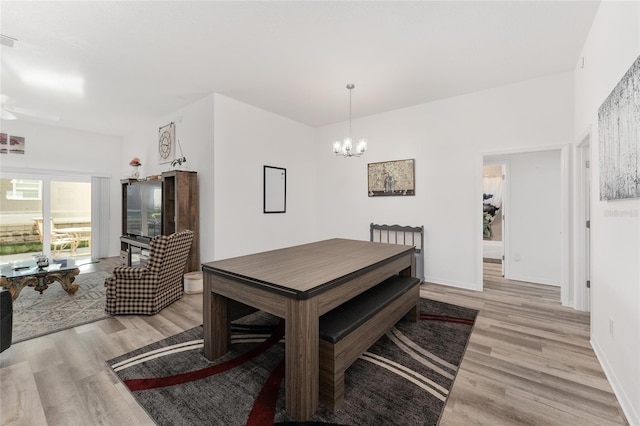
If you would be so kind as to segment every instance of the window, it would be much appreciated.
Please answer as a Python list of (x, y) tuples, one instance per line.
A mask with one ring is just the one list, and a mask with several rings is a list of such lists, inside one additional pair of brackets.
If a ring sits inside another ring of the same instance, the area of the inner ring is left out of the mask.
[(42, 200), (42, 180), (11, 179), (11, 190), (6, 190), (6, 198), (9, 200)]

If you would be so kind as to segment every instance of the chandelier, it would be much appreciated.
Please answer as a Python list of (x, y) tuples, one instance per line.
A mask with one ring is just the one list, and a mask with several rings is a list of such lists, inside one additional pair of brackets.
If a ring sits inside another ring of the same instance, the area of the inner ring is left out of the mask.
[(349, 84), (345, 87), (349, 90), (349, 135), (341, 141), (335, 141), (333, 145), (333, 151), (336, 156), (341, 155), (344, 157), (359, 157), (363, 155), (367, 148), (367, 141), (363, 137), (359, 140), (354, 153), (353, 150), (352, 130), (351, 117), (351, 92), (355, 86), (354, 84)]

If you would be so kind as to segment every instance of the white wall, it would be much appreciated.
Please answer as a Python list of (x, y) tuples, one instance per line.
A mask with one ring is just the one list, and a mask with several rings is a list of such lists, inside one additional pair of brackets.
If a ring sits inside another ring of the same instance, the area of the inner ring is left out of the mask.
[[(170, 164), (159, 164), (157, 156), (158, 128), (173, 121), (176, 125), (176, 139), (180, 140), (184, 155), (187, 159), (186, 169), (197, 171), (200, 201), (200, 257), (203, 262), (307, 242), (315, 239), (316, 206), (314, 160), (310, 153), (315, 129), (218, 94), (213, 94), (168, 115), (139, 125), (135, 131), (125, 137), (120, 162), (121, 178), (130, 174), (129, 160), (138, 156), (142, 161), (141, 175), (157, 174), (172, 168)], [(263, 214), (263, 168), (264, 164), (287, 168), (287, 211), (283, 214)]]
[[(203, 262), (309, 242), (316, 239), (317, 186), (315, 180), (316, 159), (312, 154), (312, 143), (314, 139), (315, 129), (277, 115), (231, 99), (216, 93), (215, 100), (214, 173), (215, 189), (214, 213), (201, 210), (201, 217), (215, 217), (214, 246), (214, 258), (203, 258)], [(263, 214), (263, 169), (264, 165), (287, 168), (286, 195), (286, 214)]]
[[(158, 148), (159, 128), (174, 121), (176, 129), (176, 137), (182, 147), (182, 152), (188, 161), (182, 167), (186, 170), (193, 170), (198, 172), (198, 179), (200, 226), (200, 257), (202, 262), (213, 258), (213, 207), (214, 187), (213, 168), (214, 160), (213, 156), (214, 122), (214, 95), (211, 94), (179, 110), (148, 122), (142, 123), (130, 134), (125, 137), (121, 156), (120, 167), (122, 179), (130, 174), (129, 161), (134, 157), (139, 157), (142, 163), (140, 172), (142, 176), (154, 175), (174, 169), (170, 163), (159, 163)], [(176, 145), (176, 157), (180, 157), (180, 150)], [(121, 202), (118, 196), (118, 203), (121, 207)], [(122, 234), (119, 229), (117, 235)]]
[[(482, 153), (515, 149), (567, 144), (573, 140), (573, 78), (570, 72), (551, 76), (354, 120), (353, 125), (353, 138), (368, 137), (369, 150), (364, 158), (356, 159), (335, 158), (331, 153), (331, 141), (344, 136), (349, 126), (345, 123), (323, 127), (318, 132), (315, 155), (318, 165), (318, 229), (322, 237), (341, 236), (367, 240), (369, 222), (425, 226), (425, 272), (427, 281), (474, 289), (482, 289), (481, 265), (482, 193)], [(412, 197), (367, 197), (367, 163), (409, 158), (416, 159), (416, 195)], [(353, 106), (357, 111), (357, 98)]]
[(591, 194), (591, 313), (591, 337), (594, 348), (630, 423), (635, 426), (640, 423), (640, 198), (605, 202), (599, 200), (599, 150), (597, 110), (640, 54), (640, 2), (602, 2), (582, 52), (584, 59), (584, 68), (578, 67), (575, 72), (575, 141), (580, 142), (589, 131), (591, 138), (592, 189)]
[[(120, 196), (119, 177), (115, 171), (119, 170), (121, 138), (117, 137), (67, 129), (48, 125), (37, 124), (19, 120), (11, 121), (2, 120), (2, 132), (25, 138), (25, 155), (5, 154), (0, 156), (2, 171), (13, 170), (19, 170), (25, 172), (34, 172), (40, 174), (44, 171), (54, 172), (58, 171), (65, 175), (94, 176), (111, 177), (111, 188), (110, 195), (112, 200), (119, 200)], [(118, 203), (111, 203), (109, 215), (110, 219), (109, 229), (112, 235), (120, 234), (120, 223), (121, 211)], [(109, 256), (115, 256), (119, 254), (119, 245), (117, 240), (112, 240), (109, 245)]]

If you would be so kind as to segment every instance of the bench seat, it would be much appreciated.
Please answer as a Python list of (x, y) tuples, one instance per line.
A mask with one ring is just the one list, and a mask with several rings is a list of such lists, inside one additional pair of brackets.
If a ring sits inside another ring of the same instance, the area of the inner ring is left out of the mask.
[(420, 279), (413, 277), (397, 275), (388, 279), (332, 310), (320, 317), (319, 325), (320, 345), (320, 399), (323, 404), (335, 410), (340, 406), (344, 397), (344, 374), (347, 368), (381, 337), (389, 331), (405, 315), (417, 322)]

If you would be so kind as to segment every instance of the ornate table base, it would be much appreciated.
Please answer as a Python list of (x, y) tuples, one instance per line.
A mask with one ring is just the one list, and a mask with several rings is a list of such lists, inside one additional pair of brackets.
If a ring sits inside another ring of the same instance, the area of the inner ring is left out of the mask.
[(34, 287), (34, 290), (41, 293), (49, 287), (49, 285), (55, 282), (59, 282), (64, 290), (72, 297), (79, 287), (79, 284), (73, 284), (75, 278), (81, 271), (77, 268), (74, 269), (58, 270), (53, 271), (39, 270), (30, 275), (13, 277), (0, 277), (0, 285), (10, 291), (12, 295), (12, 299), (15, 301), (24, 287)]

